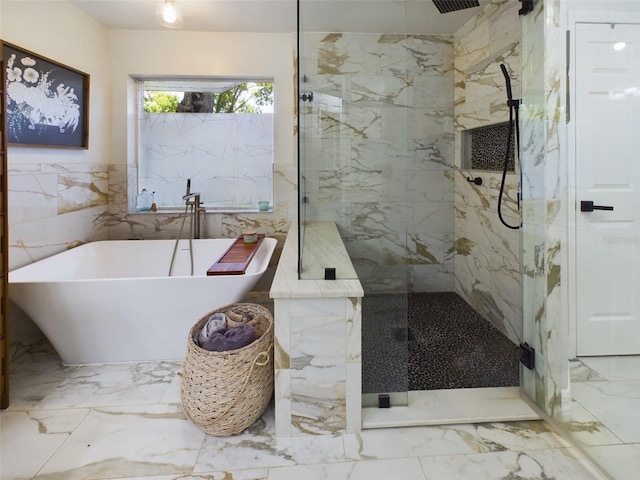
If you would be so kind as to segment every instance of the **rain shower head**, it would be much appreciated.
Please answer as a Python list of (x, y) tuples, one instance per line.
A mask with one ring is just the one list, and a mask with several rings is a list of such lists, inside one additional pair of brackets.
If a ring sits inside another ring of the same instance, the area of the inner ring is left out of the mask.
[(440, 12), (442, 14), (451, 12), (480, 6), (478, 0), (433, 0), (433, 2)]

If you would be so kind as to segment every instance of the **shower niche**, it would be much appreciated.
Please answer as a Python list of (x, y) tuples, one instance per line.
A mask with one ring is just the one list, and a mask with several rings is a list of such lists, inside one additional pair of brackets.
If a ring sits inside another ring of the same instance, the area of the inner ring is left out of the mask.
[(495, 123), (497, 124), (488, 125), (462, 131), (462, 169), (488, 171), (503, 171), (509, 134), (511, 133), (511, 137), (507, 171), (513, 173), (515, 170), (514, 149), (515, 141), (513, 132), (510, 133), (509, 122)]

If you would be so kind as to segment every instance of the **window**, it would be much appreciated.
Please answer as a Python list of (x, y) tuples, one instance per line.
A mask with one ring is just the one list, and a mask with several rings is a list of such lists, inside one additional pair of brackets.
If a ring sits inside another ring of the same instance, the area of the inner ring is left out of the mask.
[(187, 180), (191, 180), (191, 192), (199, 192), (205, 208), (227, 211), (258, 209), (258, 202), (272, 202), (274, 149), (273, 144), (273, 84), (271, 80), (199, 79), (139, 79), (138, 192), (153, 192), (153, 198), (159, 209), (183, 208), (182, 196), (186, 193)]

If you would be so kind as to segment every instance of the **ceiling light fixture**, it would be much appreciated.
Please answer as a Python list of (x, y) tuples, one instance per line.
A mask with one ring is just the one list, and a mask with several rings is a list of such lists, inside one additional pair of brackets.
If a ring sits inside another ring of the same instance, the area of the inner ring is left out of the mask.
[(165, 27), (177, 29), (182, 27), (183, 21), (181, 12), (175, 4), (175, 0), (163, 0), (158, 6), (156, 10), (156, 18), (159, 23)]

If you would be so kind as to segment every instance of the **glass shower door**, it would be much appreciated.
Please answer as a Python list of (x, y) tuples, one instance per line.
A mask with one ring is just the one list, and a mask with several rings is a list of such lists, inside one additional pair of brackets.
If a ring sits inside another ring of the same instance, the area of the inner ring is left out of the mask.
[[(414, 206), (407, 200), (408, 164), (411, 159), (407, 152), (407, 69), (403, 62), (407, 50), (404, 32), (406, 20), (404, 5), (389, 1), (375, 2), (318, 2), (298, 0), (298, 71), (300, 216), (301, 222), (300, 279), (322, 279), (305, 264), (305, 254), (310, 247), (304, 236), (305, 226), (315, 221), (331, 221), (336, 225), (364, 291), (362, 328), (363, 376), (362, 393), (377, 407), (380, 395), (389, 395), (393, 405), (407, 404), (407, 338), (408, 242), (407, 227), (413, 220)], [(374, 25), (366, 25), (366, 18), (382, 18), (390, 19), (393, 34), (377, 31)], [(336, 28), (319, 30), (317, 20), (335, 19)], [(349, 17), (358, 21), (345, 22)]]
[[(409, 283), (408, 260), (406, 256), (408, 233), (397, 235), (397, 245), (403, 259), (397, 258), (396, 266), (387, 265), (384, 289), (370, 283), (363, 298), (362, 329), (362, 381), (363, 407), (408, 406), (409, 376), (409, 344), (415, 340), (408, 324), (409, 306)], [(373, 277), (366, 279), (371, 283)]]

